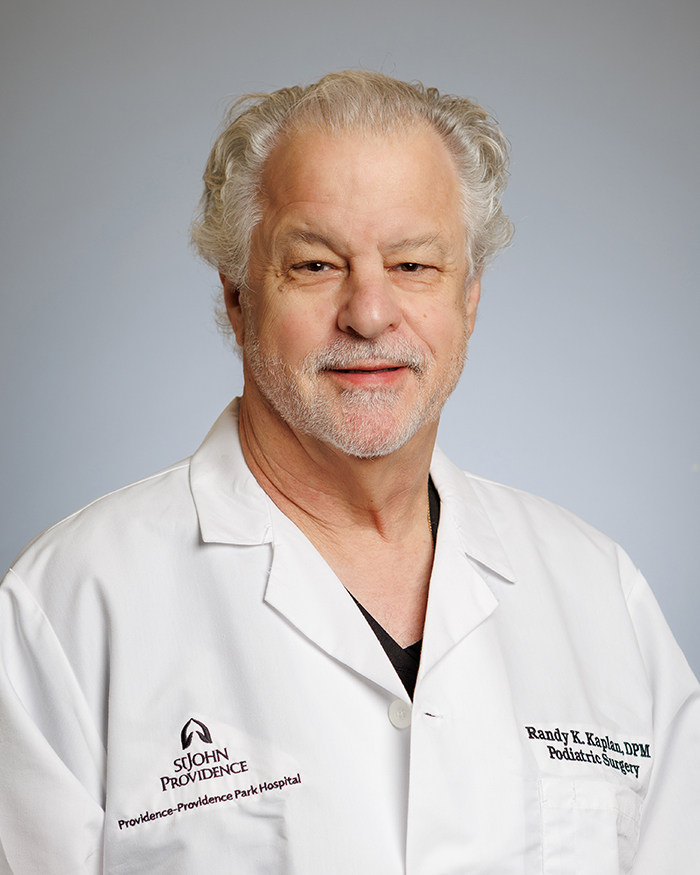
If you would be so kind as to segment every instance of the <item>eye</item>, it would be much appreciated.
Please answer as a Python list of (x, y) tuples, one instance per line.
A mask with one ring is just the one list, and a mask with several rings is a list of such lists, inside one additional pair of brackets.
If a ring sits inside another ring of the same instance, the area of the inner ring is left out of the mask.
[(312, 261), (294, 265), (293, 270), (303, 270), (311, 272), (321, 272), (331, 267), (327, 263), (319, 261)]
[(419, 271), (423, 269), (424, 265), (416, 263), (411, 262), (402, 263), (397, 265), (397, 269), (403, 272), (414, 273)]

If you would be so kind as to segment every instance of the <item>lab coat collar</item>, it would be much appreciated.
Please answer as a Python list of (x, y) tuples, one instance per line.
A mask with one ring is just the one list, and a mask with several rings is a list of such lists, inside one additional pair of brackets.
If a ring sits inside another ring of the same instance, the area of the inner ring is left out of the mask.
[(190, 485), (198, 518), (202, 540), (206, 543), (220, 543), (244, 545), (258, 545), (272, 541), (271, 503), (246, 464), (241, 448), (238, 428), (240, 399), (236, 398), (222, 413), (190, 461)]
[[(248, 545), (268, 543), (273, 540), (271, 503), (245, 462), (240, 444), (238, 421), (240, 399), (235, 399), (220, 416), (191, 460), (190, 482), (203, 542)], [(450, 514), (462, 548), (467, 556), (513, 584), (516, 577), (496, 531), (478, 496), (471, 479), (453, 464), (438, 447), (432, 458), (431, 475), (441, 499), (441, 514)]]
[(478, 479), (466, 474), (450, 461), (440, 449), (436, 447), (433, 456), (430, 473), (441, 499), (441, 521), (443, 513), (449, 514), (456, 530), (459, 541), (465, 553), (478, 563), (512, 584), (516, 582), (516, 576), (498, 535), (475, 490), (473, 481), (478, 483)]

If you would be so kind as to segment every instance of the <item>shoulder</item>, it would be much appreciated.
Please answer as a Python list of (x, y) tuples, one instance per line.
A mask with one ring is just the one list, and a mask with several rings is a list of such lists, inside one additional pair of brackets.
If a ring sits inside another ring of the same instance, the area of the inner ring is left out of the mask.
[(464, 514), (469, 524), (473, 525), (473, 512), (468, 509), (475, 505), (491, 527), (517, 575), (525, 574), (525, 568), (540, 575), (577, 578), (582, 575), (599, 579), (614, 577), (620, 582), (625, 593), (629, 594), (639, 573), (633, 562), (614, 540), (575, 514), (542, 497), (460, 470), (442, 455), (436, 460), (443, 490), (459, 514)]
[(190, 459), (188, 459), (99, 498), (40, 533), (22, 550), (11, 566), (13, 573), (27, 582), (38, 576), (66, 576), (69, 570), (87, 572), (88, 566), (97, 569), (124, 562), (157, 533), (168, 530), (173, 541), (176, 532), (196, 526), (196, 515), (189, 486)]
[(467, 480), (482, 503), (494, 517), (506, 519), (527, 527), (554, 526), (557, 533), (579, 534), (583, 537), (602, 545), (614, 545), (612, 539), (572, 512), (547, 499), (535, 494), (490, 480), (466, 471), (459, 472)]

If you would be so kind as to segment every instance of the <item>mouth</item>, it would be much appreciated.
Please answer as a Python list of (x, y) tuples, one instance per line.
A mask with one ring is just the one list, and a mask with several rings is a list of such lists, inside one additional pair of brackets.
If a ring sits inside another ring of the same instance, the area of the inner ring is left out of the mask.
[(327, 368), (322, 371), (329, 378), (345, 389), (390, 390), (397, 390), (406, 380), (412, 369), (407, 364), (383, 364), (348, 367), (335, 367)]
[(392, 366), (373, 368), (375, 367), (359, 368), (352, 368), (344, 369), (340, 368), (328, 369), (334, 372), (352, 374), (374, 374), (387, 373), (401, 370), (406, 366), (400, 365)]
[(352, 340), (340, 337), (319, 352), (308, 357), (308, 370), (319, 374), (324, 373), (331, 377), (335, 375), (337, 379), (355, 381), (357, 385), (368, 385), (372, 380), (390, 382), (405, 378), (410, 371), (416, 378), (421, 379), (425, 371), (427, 363), (426, 357), (412, 344), (402, 338), (392, 338), (384, 341), (374, 340)]

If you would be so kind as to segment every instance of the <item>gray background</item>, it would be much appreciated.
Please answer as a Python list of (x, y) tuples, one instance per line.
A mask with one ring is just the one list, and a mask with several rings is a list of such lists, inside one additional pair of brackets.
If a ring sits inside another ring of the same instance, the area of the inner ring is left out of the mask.
[(209, 311), (216, 278), (187, 251), (187, 230), (205, 160), (227, 95), (312, 81), (324, 72), (360, 65), (474, 97), (495, 112), (513, 146), (512, 182), (505, 202), (518, 227), (514, 245), (489, 272), (467, 371), (444, 416), (440, 443), (460, 466), (553, 499), (618, 539), (645, 572), (696, 672), (700, 667), (698, 567), (700, 558), (699, 302), (695, 272), (700, 194), (699, 160), (700, 4), (695, 0), (534, 0), (355, 1), (347, 3), (197, 0), (3, 0), (0, 53), (2, 140), (2, 423), (0, 565), (6, 566), (30, 536), (93, 498), (190, 454), (241, 383), (239, 365), (217, 336)]

